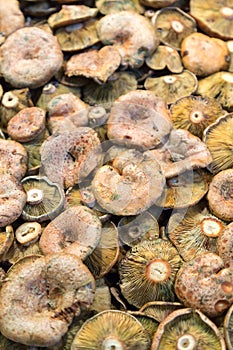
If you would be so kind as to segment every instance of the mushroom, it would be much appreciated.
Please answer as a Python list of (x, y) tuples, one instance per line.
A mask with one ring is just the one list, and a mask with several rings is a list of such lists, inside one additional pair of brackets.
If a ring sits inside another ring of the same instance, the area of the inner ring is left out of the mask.
[(7, 279), (0, 291), (0, 329), (2, 334), (13, 341), (32, 346), (48, 347), (57, 344), (66, 332), (74, 316), (79, 314), (81, 307), (87, 307), (92, 303), (95, 289), (95, 282), (91, 273), (78, 257), (72, 254), (59, 253), (46, 256), (32, 256), (26, 257), (20, 260), (11, 268), (7, 274)]
[(232, 350), (233, 348), (232, 327), (233, 329), (233, 314), (232, 316), (233, 308), (233, 304), (228, 310), (224, 318), (224, 323), (223, 327), (224, 333), (224, 338), (226, 342), (227, 348), (227, 349)]
[(233, 221), (233, 212), (232, 210), (233, 206), (233, 202), (232, 198), (233, 194), (233, 169), (227, 169), (221, 171), (213, 177), (210, 183), (209, 188), (207, 195), (208, 204), (210, 209), (214, 215), (223, 220), (228, 221)]
[(45, 221), (49, 219), (51, 220), (59, 214), (63, 210), (64, 204), (64, 192), (62, 188), (56, 183), (52, 183), (46, 176), (38, 176), (30, 176), (23, 178), (21, 182), (26, 193), (26, 201), (21, 215), (23, 219), (31, 222), (36, 221), (41, 222)]
[(194, 310), (190, 308), (185, 308), (174, 311), (165, 318), (159, 325), (157, 330), (154, 335), (151, 350), (170, 349), (182, 350), (207, 349), (226, 350), (225, 342), (222, 335), (216, 325), (203, 313), (196, 309)]
[(231, 222), (226, 226), (220, 236), (218, 237), (217, 242), (217, 254), (221, 257), (224, 262), (225, 267), (229, 267), (233, 268), (233, 258), (232, 260), (233, 252), (233, 240), (232, 242), (233, 234), (233, 223)]
[(173, 126), (177, 129), (183, 129), (187, 130), (196, 136), (202, 139), (204, 130), (211, 124), (215, 122), (219, 117), (227, 113), (222, 107), (218, 101), (213, 98), (198, 96), (191, 95), (189, 96), (185, 96), (179, 99), (170, 105), (170, 109), (171, 117), (173, 122)]
[(158, 327), (159, 323), (152, 317), (143, 313), (142, 311), (133, 311), (129, 310), (128, 313), (136, 318), (143, 326), (149, 335), (151, 340), (153, 339), (154, 334), (156, 331)]
[(69, 188), (82, 181), (94, 170), (97, 165), (101, 164), (102, 158), (100, 143), (97, 133), (89, 127), (78, 127), (72, 131), (65, 131), (58, 135), (52, 135), (42, 144), (41, 151), (41, 172), (45, 174), (50, 180), (59, 184), (65, 188)]
[(153, 91), (158, 97), (163, 98), (166, 102), (168, 104), (174, 103), (178, 99), (192, 94), (196, 92), (198, 86), (198, 82), (196, 77), (191, 71), (185, 70), (178, 74), (173, 74), (165, 75), (158, 77), (147, 77), (144, 83), (145, 90)]
[(18, 0), (9, 0), (8, 2), (8, 6), (5, 5), (7, 4), (3, 1), (5, 0), (0, 0), (0, 31), (1, 35), (5, 38), (16, 30), (23, 27), (25, 24), (25, 19), (23, 13), (20, 8), (20, 4)]
[(214, 73), (220, 71), (228, 70), (230, 61), (230, 52), (226, 42), (220, 39), (210, 37), (202, 33), (196, 33), (196, 32), (189, 35), (182, 41), (181, 46), (181, 55), (183, 64), (185, 68), (193, 73), (198, 76), (206, 76)]
[(127, 67), (138, 68), (143, 65), (145, 57), (149, 55), (157, 48), (159, 41), (153, 27), (148, 18), (145, 17), (135, 12), (129, 11), (121, 11), (116, 13), (106, 15), (99, 20), (97, 24), (97, 32), (101, 41), (105, 45), (114, 45), (118, 50), (121, 56), (121, 65)]
[(105, 349), (123, 349), (127, 347), (128, 350), (150, 350), (150, 340), (149, 336), (140, 322), (133, 316), (126, 312), (117, 310), (105, 310), (95, 315), (87, 320), (76, 334), (71, 346), (71, 350), (77, 350), (82, 348)]
[(108, 14), (116, 12), (125, 11), (133, 11), (142, 14), (144, 11), (144, 7), (141, 5), (142, 1), (140, 0), (130, 0), (122, 2), (120, 1), (97, 0), (96, 0), (95, 3), (96, 7), (97, 7), (101, 14)]
[(155, 9), (157, 9), (169, 6), (176, 2), (176, 0), (140, 0), (140, 4), (141, 3), (147, 6), (151, 7)]
[(42, 230), (40, 223), (36, 222), (26, 222), (17, 227), (15, 234), (16, 239), (20, 244), (25, 245), (29, 245), (37, 241), (39, 238), (41, 234)]
[(84, 206), (78, 205), (66, 209), (45, 227), (40, 238), (39, 244), (43, 254), (47, 254), (63, 252), (74, 254), (83, 259), (90, 255), (97, 246), (101, 238), (102, 226), (100, 220), (93, 210)]
[(91, 50), (73, 55), (68, 60), (66, 64), (65, 74), (69, 77), (74, 76), (84, 76), (88, 78), (92, 78), (98, 83), (105, 83), (109, 78), (118, 68), (121, 62), (121, 58), (120, 54), (118, 50), (115, 46), (105, 46), (97, 50)]
[(151, 20), (157, 34), (161, 42), (167, 45), (179, 50), (181, 48), (181, 44), (184, 38), (190, 34), (196, 31), (196, 23), (194, 19), (185, 12), (180, 9), (181, 8), (175, 7), (165, 7), (155, 12), (155, 14)]
[(150, 241), (146, 240), (137, 244), (130, 249), (120, 261), (118, 270), (120, 279), (120, 286), (121, 292), (129, 304), (136, 306), (138, 308), (142, 307), (146, 302), (158, 300), (163, 301), (175, 301), (174, 283), (176, 275), (182, 264), (182, 260), (176, 249), (168, 240), (156, 239), (157, 240)]
[(200, 254), (188, 262), (183, 263), (176, 276), (175, 285), (175, 292), (179, 300), (187, 307), (197, 308), (208, 317), (214, 317), (222, 315), (230, 306), (233, 302), (233, 270), (230, 268), (226, 268), (222, 259), (222, 258), (215, 253), (206, 252), (201, 254)]
[(136, 91), (131, 91), (124, 95), (119, 97), (114, 103), (111, 109), (107, 124), (107, 132), (109, 140), (117, 144), (128, 145), (135, 147), (139, 146), (146, 149), (153, 148), (161, 142), (162, 142), (166, 135), (168, 135), (172, 128), (172, 125), (169, 112), (165, 100), (156, 96), (155, 92), (142, 90), (134, 90)]
[(136, 215), (147, 209), (158, 201), (163, 191), (165, 180), (164, 176), (156, 159), (146, 152), (142, 153), (134, 149), (131, 149), (121, 153), (114, 161), (112, 165), (104, 165), (97, 170), (92, 181), (92, 191), (99, 205), (106, 211), (115, 215)]
[[(7, 225), (5, 228), (1, 228), (0, 235), (0, 260), (3, 261), (8, 252), (12, 245), (14, 240), (14, 231), (12, 226), (11, 225)], [(0, 279), (1, 281), (1, 277)]]
[(148, 67), (149, 67), (154, 70), (161, 70), (166, 68), (173, 73), (180, 73), (183, 71), (183, 67), (182, 63), (181, 58), (177, 50), (169, 46), (163, 45), (159, 45), (155, 51), (152, 55), (147, 57), (145, 61)]
[(176, 301), (172, 302), (168, 301), (152, 301), (144, 304), (139, 310), (141, 312), (151, 317), (152, 317), (160, 323), (161, 322), (171, 313), (176, 310), (178, 310), (185, 307), (182, 303)]

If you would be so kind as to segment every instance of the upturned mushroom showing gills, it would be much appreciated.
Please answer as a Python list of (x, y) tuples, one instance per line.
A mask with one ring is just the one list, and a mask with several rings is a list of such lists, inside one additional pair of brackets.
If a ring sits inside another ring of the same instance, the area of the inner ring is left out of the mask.
[(125, 145), (138, 146), (149, 149), (154, 147), (163, 141), (164, 137), (169, 134), (172, 128), (171, 118), (165, 101), (161, 98), (157, 96), (155, 92), (142, 90), (135, 90), (119, 97), (114, 103), (111, 109), (107, 124), (107, 131), (108, 137), (112, 142)]
[(75, 315), (79, 315), (81, 307), (88, 307), (93, 301), (95, 289), (95, 282), (94, 278), (88, 269), (77, 256), (70, 254), (60, 253), (47, 256), (32, 256), (26, 257), (18, 261), (9, 271), (7, 275), (7, 280), (2, 287), (0, 291), (0, 330), (3, 335), (12, 340), (26, 345), (44, 347), (52, 346), (58, 343), (66, 332)]
[(127, 11), (121, 11), (116, 13), (106, 15), (100, 19), (97, 25), (97, 33), (102, 43), (106, 45), (112, 44), (117, 48), (121, 56), (121, 64), (126, 67), (138, 68), (143, 65), (145, 57), (151, 54), (156, 49), (159, 44), (159, 42), (152, 24), (149, 19), (135, 12)]
[(129, 149), (122, 153), (114, 159), (112, 165), (104, 165), (97, 170), (92, 181), (92, 187), (93, 193), (99, 205), (108, 212), (117, 215), (136, 215), (144, 211), (157, 202), (162, 194), (165, 184), (165, 178), (157, 161), (152, 155), (147, 152), (143, 153), (134, 149)]

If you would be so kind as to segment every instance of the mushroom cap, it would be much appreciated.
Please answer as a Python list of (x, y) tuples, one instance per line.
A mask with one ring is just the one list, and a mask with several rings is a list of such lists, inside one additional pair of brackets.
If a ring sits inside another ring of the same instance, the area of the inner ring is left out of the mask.
[(84, 260), (96, 247), (100, 240), (102, 229), (101, 221), (95, 213), (94, 211), (89, 208), (79, 205), (81, 206), (74, 206), (67, 209), (60, 214), (45, 227), (40, 238), (39, 244), (42, 251), (45, 254), (64, 252), (75, 254)]
[(135, 12), (129, 11), (121, 11), (116, 13), (106, 15), (99, 20), (97, 24), (97, 32), (100, 39), (103, 44), (112, 44), (117, 48), (121, 56), (121, 64), (124, 66), (129, 66), (133, 68), (137, 68), (143, 65), (145, 57), (151, 54), (155, 50), (159, 43), (159, 41), (154, 30), (153, 26), (149, 20), (149, 19)]
[(184, 68), (182, 64), (181, 58), (177, 50), (169, 46), (163, 45), (159, 45), (152, 55), (148, 56), (145, 61), (146, 61), (147, 66), (154, 70), (161, 70), (167, 68), (173, 73), (180, 73), (182, 72)]
[(61, 67), (63, 63), (63, 55), (57, 40), (51, 33), (37, 27), (25, 27), (17, 30), (10, 34), (0, 49), (1, 67), (1, 72), (5, 80), (15, 87), (20, 88), (24, 87), (35, 88), (39, 87), (48, 82)]
[(8, 2), (8, 6), (6, 6), (6, 4), (4, 0), (0, 0), (0, 29), (1, 35), (7, 36), (16, 30), (23, 27), (25, 23), (25, 19), (19, 5), (20, 5), (18, 0), (9, 0)]
[(71, 254), (60, 253), (47, 256), (30, 256), (20, 260), (9, 270), (7, 282), (2, 287), (0, 291), (0, 329), (2, 334), (13, 341), (32, 346), (39, 346), (43, 347), (55, 345), (67, 331), (70, 324), (75, 314), (80, 314), (80, 306), (87, 306), (91, 304), (93, 300), (95, 288), (95, 282), (91, 273), (78, 257)]
[(223, 312), (229, 308), (233, 301), (233, 270), (230, 268), (225, 268), (224, 263), (220, 256), (214, 253), (209, 252), (200, 254), (191, 260), (182, 265), (176, 276), (175, 285), (175, 292), (180, 301), (187, 307), (197, 308), (209, 317), (215, 317), (223, 314)]
[(130, 149), (120, 154), (118, 158), (115, 158), (113, 165), (104, 165), (97, 170), (92, 181), (92, 191), (99, 205), (106, 211), (115, 215), (136, 215), (144, 211), (157, 202), (161, 195), (165, 184), (165, 178), (156, 159), (146, 152), (142, 153), (134, 149)]
[(172, 130), (172, 125), (169, 112), (165, 101), (161, 98), (156, 96), (154, 92), (142, 90), (135, 90), (119, 97), (114, 103), (111, 109), (107, 124), (107, 131), (108, 137), (112, 142), (134, 146), (140, 146), (146, 148), (152, 148), (159, 144), (163, 139)]

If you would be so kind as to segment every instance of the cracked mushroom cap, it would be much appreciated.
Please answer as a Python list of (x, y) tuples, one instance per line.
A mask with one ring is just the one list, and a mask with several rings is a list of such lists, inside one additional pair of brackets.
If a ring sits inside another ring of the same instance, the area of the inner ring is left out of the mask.
[(151, 54), (156, 49), (159, 44), (159, 42), (152, 24), (149, 19), (135, 12), (127, 11), (122, 11), (115, 13), (106, 15), (100, 19), (97, 25), (97, 32), (101, 41), (105, 45), (114, 45), (118, 50), (121, 56), (121, 64), (124, 66), (134, 68), (138, 68), (143, 65), (145, 57)]
[(211, 0), (203, 2), (196, 0), (190, 0), (190, 13), (192, 17), (196, 20), (200, 29), (205, 33), (213, 37), (218, 37), (222, 39), (233, 39), (233, 30), (232, 26), (233, 10), (232, 2), (223, 0)]
[(210, 37), (202, 33), (196, 33), (196, 32), (189, 35), (182, 41), (181, 46), (181, 55), (183, 64), (186, 69), (192, 72), (197, 76), (206, 76), (212, 74), (221, 70), (228, 70), (230, 62), (230, 52), (228, 48), (227, 43), (220, 39)]
[(192, 96), (185, 96), (179, 99), (170, 105), (170, 109), (171, 117), (173, 122), (173, 126), (178, 129), (184, 129), (190, 131), (194, 136), (198, 136), (202, 140), (204, 130), (211, 124), (215, 122), (219, 117), (227, 113), (222, 107), (220, 103), (213, 98), (198, 96), (190, 95)]
[(0, 329), (2, 334), (13, 341), (32, 346), (48, 347), (57, 344), (66, 332), (74, 316), (80, 314), (80, 307), (88, 307), (93, 301), (95, 289), (95, 282), (93, 277), (88, 269), (77, 256), (70, 254), (60, 253), (47, 256), (29, 256), (18, 261), (9, 271), (7, 275), (7, 280), (2, 287), (0, 291)]
[(135, 215), (139, 214), (157, 202), (163, 191), (165, 180), (164, 176), (156, 159), (146, 152), (142, 153), (134, 149), (131, 149), (121, 153), (114, 161), (112, 165), (104, 165), (97, 170), (92, 181), (92, 191), (98, 203), (103, 209), (112, 214), (125, 216), (130, 215)]
[(74, 206), (67, 209), (60, 214), (44, 228), (39, 242), (40, 248), (45, 255), (55, 253), (64, 252), (74, 254), (83, 259), (85, 259), (97, 246), (100, 240), (102, 229), (101, 221), (95, 213), (89, 208), (79, 205), (81, 206)]
[(174, 283), (177, 272), (182, 264), (182, 260), (176, 249), (168, 240), (156, 239), (157, 240), (150, 241), (146, 240), (137, 244), (129, 250), (119, 263), (119, 272), (121, 292), (128, 302), (138, 308), (142, 307), (147, 302), (158, 300), (163, 301), (175, 301)]
[(233, 189), (233, 169), (227, 169), (221, 171), (213, 177), (211, 183), (210, 181), (209, 189), (207, 194), (207, 198), (210, 210), (215, 215), (219, 218), (226, 221), (233, 221), (233, 197), (232, 193)]
[(204, 314), (198, 310), (189, 308), (184, 308), (179, 310), (174, 311), (161, 322), (156, 332), (155, 332), (152, 345), (151, 350), (164, 350), (162, 349), (171, 350), (175, 349), (178, 350), (192, 350), (199, 349), (206, 350), (210, 349), (221, 350), (226, 350), (224, 339), (216, 325)]
[(122, 144), (128, 144), (132, 146), (140, 146), (146, 148), (152, 148), (159, 144), (167, 134), (168, 135), (172, 128), (172, 124), (166, 102), (161, 98), (156, 96), (154, 92), (142, 90), (136, 90), (119, 97), (114, 103), (111, 109), (107, 124), (107, 131), (108, 137), (112, 142)]
[(175, 292), (179, 300), (187, 307), (197, 308), (198, 309), (209, 317), (213, 317), (221, 315), (230, 307), (233, 302), (233, 269), (225, 267), (223, 260), (221, 257), (214, 253), (209, 252), (200, 254), (190, 261), (183, 263), (176, 276), (175, 285)]
[(106, 310), (97, 314), (85, 322), (75, 336), (70, 350), (89, 349), (101, 350), (104, 349), (117, 349), (121, 350), (125, 349), (130, 350), (150, 350), (150, 339), (148, 334), (140, 322), (133, 316), (126, 312), (117, 310)]

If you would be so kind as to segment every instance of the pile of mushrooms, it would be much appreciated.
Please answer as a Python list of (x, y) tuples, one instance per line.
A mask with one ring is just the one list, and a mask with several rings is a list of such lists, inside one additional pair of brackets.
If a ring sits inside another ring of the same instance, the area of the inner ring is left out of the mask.
[(201, 1), (197, 0), (181, 1), (135, 0), (117, 1), (95, 0), (82, 1), (74, 0), (7, 0), (0, 0), (0, 349), (5, 350), (66, 350), (97, 349), (162, 350), (166, 349), (187, 350), (202, 349), (233, 350), (233, 241), (232, 237), (233, 217), (233, 133), (233, 31), (232, 26), (233, 4), (222, 0)]

